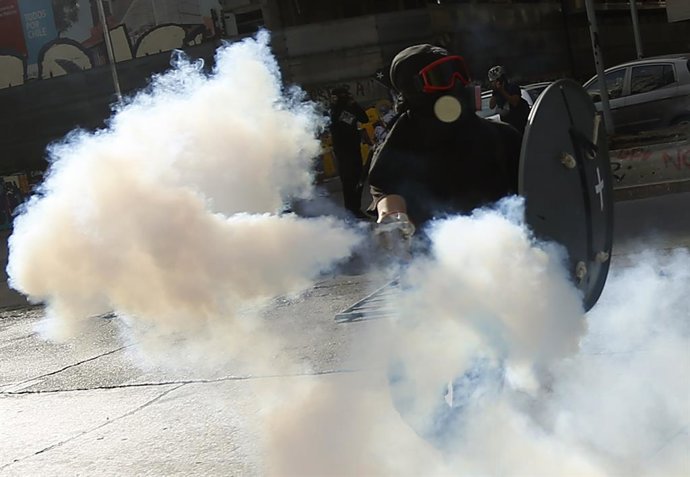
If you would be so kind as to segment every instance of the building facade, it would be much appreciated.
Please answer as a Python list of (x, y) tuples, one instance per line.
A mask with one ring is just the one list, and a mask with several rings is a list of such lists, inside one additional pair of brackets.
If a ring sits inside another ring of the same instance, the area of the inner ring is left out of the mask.
[[(233, 41), (253, 34), (261, 27), (271, 31), (273, 48), (286, 82), (301, 85), (316, 100), (325, 98), (331, 86), (348, 86), (362, 104), (368, 105), (388, 96), (388, 89), (373, 75), (385, 69), (399, 49), (418, 42), (437, 43), (465, 57), (476, 80), (483, 81), (490, 66), (503, 63), (515, 79), (523, 83), (567, 77), (583, 80), (595, 73), (583, 0), (433, 0), (102, 0), (122, 92), (127, 95), (146, 85), (149, 76), (170, 67), (170, 50), (180, 49), (211, 66), (215, 49), (222, 41)], [(115, 96), (97, 0), (0, 0), (0, 172), (8, 173), (23, 169), (45, 167), (45, 146), (78, 126), (87, 129), (103, 126)], [(668, 22), (665, 1), (643, 0), (638, 7), (641, 35), (646, 55), (690, 51), (690, 21)], [(605, 63), (610, 65), (635, 57), (632, 24), (628, 2), (595, 2)]]

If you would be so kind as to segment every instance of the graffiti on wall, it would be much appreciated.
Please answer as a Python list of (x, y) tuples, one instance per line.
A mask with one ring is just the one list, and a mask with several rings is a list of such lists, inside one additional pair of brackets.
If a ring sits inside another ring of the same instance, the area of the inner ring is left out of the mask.
[(673, 151), (668, 151), (662, 154), (662, 159), (664, 163), (665, 167), (669, 167), (679, 171), (682, 170), (690, 170), (690, 146), (685, 148), (678, 148)]
[(686, 143), (669, 143), (658, 145), (623, 149), (611, 151), (611, 167), (614, 178), (618, 186), (635, 185), (651, 182), (686, 180), (690, 174), (690, 146)]
[(26, 73), (25, 58), (13, 52), (4, 52), (0, 51), (0, 88), (3, 88), (20, 85), (25, 82)]
[[(74, 6), (83, 10), (69, 22), (55, 13), (63, 10), (54, 8), (53, 0), (0, 0), (0, 88), (6, 88), (20, 85), (31, 79), (46, 79), (85, 70), (108, 63), (108, 59), (102, 25), (96, 12), (94, 0), (85, 0)], [(214, 38), (215, 28), (213, 18), (200, 15), (200, 2), (205, 0), (122, 0), (117, 2), (103, 2), (108, 5), (107, 20), (115, 61), (119, 62), (195, 45)], [(57, 25), (61, 25), (63, 30), (58, 31)]]
[(356, 100), (366, 102), (375, 101), (382, 98), (390, 98), (389, 90), (379, 82), (372, 78), (365, 79), (347, 82), (343, 82), (306, 88), (307, 93), (312, 100), (319, 102), (328, 103), (330, 100), (330, 91), (335, 87), (347, 88)]

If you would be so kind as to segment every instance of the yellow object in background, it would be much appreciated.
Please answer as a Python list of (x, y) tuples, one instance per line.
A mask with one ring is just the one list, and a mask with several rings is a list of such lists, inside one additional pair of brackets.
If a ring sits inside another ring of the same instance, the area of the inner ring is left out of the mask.
[(335, 163), (335, 159), (333, 155), (332, 149), (329, 145), (328, 149), (324, 149), (322, 156), (322, 160), (323, 172), (326, 177), (332, 177), (337, 175), (337, 169)]
[(367, 137), (362, 137), (360, 148), (363, 164), (366, 164), (367, 159), (371, 148), (374, 143), (375, 134), (374, 133), (374, 125), (379, 119), (379, 114), (376, 107), (370, 107), (365, 111), (370, 121), (361, 125), (361, 133)]
[(337, 168), (335, 163), (335, 159), (333, 154), (332, 143), (330, 134), (324, 134), (321, 139), (321, 144), (322, 150), (320, 158), (320, 164), (316, 165), (322, 178), (330, 178), (337, 175)]
[[(374, 129), (376, 122), (380, 120), (379, 110), (377, 106), (373, 106), (365, 110), (369, 119), (367, 123), (360, 124), (360, 130), (361, 136), (360, 149), (362, 164), (366, 164), (375, 136)], [(337, 164), (333, 152), (330, 134), (324, 134), (321, 139), (322, 150), (317, 167), (320, 178), (331, 178), (338, 175)]]

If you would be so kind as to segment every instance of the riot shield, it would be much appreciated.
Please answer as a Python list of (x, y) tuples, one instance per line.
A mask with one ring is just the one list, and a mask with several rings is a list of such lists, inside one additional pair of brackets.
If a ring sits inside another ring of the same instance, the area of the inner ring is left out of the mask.
[(591, 99), (580, 85), (571, 80), (559, 80), (550, 85), (535, 102), (530, 113), (524, 135), (520, 160), (519, 191), (526, 201), (526, 220), (537, 238), (554, 241), (563, 245), (567, 250), (570, 270), (574, 283), (582, 291), (585, 310), (589, 310), (597, 301), (603, 289), (608, 272), (612, 248), (613, 220), (612, 178), (608, 154), (606, 131)]

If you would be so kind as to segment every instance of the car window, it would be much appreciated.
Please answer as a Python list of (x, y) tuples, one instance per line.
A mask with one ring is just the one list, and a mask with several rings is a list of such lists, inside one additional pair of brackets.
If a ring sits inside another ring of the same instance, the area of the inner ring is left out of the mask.
[[(623, 94), (623, 87), (625, 75), (625, 69), (620, 69), (608, 73), (604, 76), (609, 98), (614, 99), (621, 97)], [(587, 88), (587, 92), (594, 101), (600, 101), (601, 99), (598, 80), (596, 80)]]
[(534, 103), (541, 93), (545, 90), (548, 85), (544, 86), (543, 86), (532, 88), (527, 91), (531, 98)]
[(489, 108), (489, 104), (491, 96), (489, 95), (487, 96), (482, 96), (481, 101), (481, 110), (476, 113), (481, 117), (487, 117), (492, 115), (496, 113), (493, 110)]
[(631, 79), (631, 94), (638, 94), (658, 89), (673, 83), (676, 81), (674, 71), (671, 64), (660, 65), (648, 65), (633, 67)]

